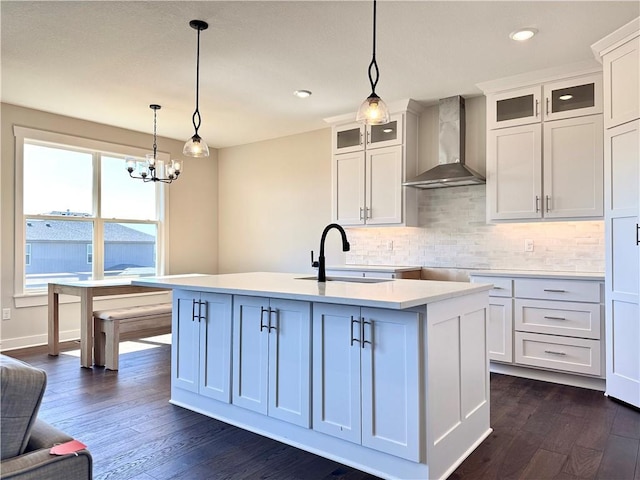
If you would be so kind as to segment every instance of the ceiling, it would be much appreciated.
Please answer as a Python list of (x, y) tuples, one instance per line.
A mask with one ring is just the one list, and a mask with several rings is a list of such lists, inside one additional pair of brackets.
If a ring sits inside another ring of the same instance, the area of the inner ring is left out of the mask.
[[(187, 25), (192, 18), (208, 21), (209, 29), (201, 32), (200, 86), (201, 135), (211, 147), (223, 148), (327, 127), (321, 119), (355, 111), (370, 92), (367, 75), (372, 45), (372, 1), (16, 1), (2, 0), (0, 4), (1, 26), (1, 94), (3, 102), (148, 133), (153, 131), (153, 114), (148, 105), (155, 102), (163, 107), (158, 113), (158, 136), (185, 140), (193, 134), (191, 119), (195, 105), (196, 31)], [(476, 96), (482, 94), (475, 84), (511, 75), (593, 59), (589, 45), (640, 15), (640, 1), (494, 1), (404, 1), (382, 0), (378, 4), (377, 59), (381, 74), (376, 92), (388, 102), (411, 97), (427, 106), (451, 95)], [(510, 32), (522, 26), (535, 26), (540, 33), (527, 43), (517, 43), (507, 38)], [(291, 94), (297, 89), (310, 89), (314, 94), (305, 100)]]

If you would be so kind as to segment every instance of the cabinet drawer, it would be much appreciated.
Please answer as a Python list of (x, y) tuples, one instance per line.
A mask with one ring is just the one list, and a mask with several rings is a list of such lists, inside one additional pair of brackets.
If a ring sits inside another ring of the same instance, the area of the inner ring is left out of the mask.
[(512, 286), (513, 280), (510, 278), (487, 276), (477, 276), (473, 275), (471, 278), (471, 283), (482, 283), (493, 284), (494, 286), (489, 293), (490, 296), (499, 297), (512, 297)]
[(601, 299), (601, 287), (599, 282), (591, 281), (564, 280), (548, 279), (526, 279), (515, 279), (514, 284), (515, 297), (520, 298), (528, 298), (550, 300), (558, 300), (600, 303)]
[(587, 339), (563, 337), (533, 333), (515, 332), (515, 361), (519, 364), (559, 370), (576, 373), (599, 376), (601, 375), (601, 360), (600, 341)]
[(560, 302), (527, 299), (515, 299), (515, 327), (517, 331), (569, 336), (583, 338), (599, 339), (601, 335), (601, 308), (600, 304), (586, 303)]

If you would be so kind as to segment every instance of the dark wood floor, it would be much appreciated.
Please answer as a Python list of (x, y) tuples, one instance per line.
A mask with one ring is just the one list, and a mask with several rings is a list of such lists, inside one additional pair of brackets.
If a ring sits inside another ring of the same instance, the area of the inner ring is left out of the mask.
[[(78, 358), (64, 354), (50, 358), (43, 347), (5, 353), (44, 369), (48, 374), (48, 385), (39, 416), (87, 444), (94, 458), (94, 478), (119, 480), (224, 479), (376, 480), (373, 476), (225, 424), (168, 403), (170, 379), (170, 346), (160, 344), (155, 348), (120, 355), (120, 372), (111, 372), (101, 368), (81, 369)], [(451, 476), (449, 480), (506, 479), (575, 479), (640, 480), (640, 412), (608, 399), (600, 392), (501, 375), (491, 375), (491, 425), (494, 431)]]

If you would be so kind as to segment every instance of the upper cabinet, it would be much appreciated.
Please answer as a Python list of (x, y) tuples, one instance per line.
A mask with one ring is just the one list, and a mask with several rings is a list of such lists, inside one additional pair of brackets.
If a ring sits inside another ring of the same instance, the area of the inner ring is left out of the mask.
[(396, 114), (391, 116), (390, 122), (384, 125), (365, 125), (358, 123), (352, 123), (335, 125), (332, 130), (332, 154), (338, 154), (351, 153), (368, 149), (399, 145), (403, 143), (403, 130), (404, 114)]
[(487, 94), (487, 221), (534, 221), (548, 219), (562, 219), (567, 220), (600, 218), (603, 214), (603, 190), (602, 75), (592, 69), (578, 74), (550, 75), (531, 74), (529, 78), (522, 76), (510, 85), (507, 79), (479, 85)]
[(603, 56), (603, 64), (605, 91), (606, 93), (604, 101), (605, 109), (605, 128), (610, 128), (640, 118), (640, 81), (639, 77), (640, 67), (640, 37), (636, 37)]
[(418, 121), (421, 107), (411, 99), (388, 105), (392, 113), (390, 122), (384, 125), (366, 126), (353, 122), (354, 114), (325, 119), (332, 127), (332, 221), (345, 226), (417, 226), (417, 195), (414, 189), (405, 189), (401, 183), (417, 174), (418, 132)]
[(536, 123), (543, 121), (555, 120), (602, 113), (602, 78), (601, 74), (596, 74), (561, 80), (487, 95), (487, 120), (489, 129), (503, 128)]

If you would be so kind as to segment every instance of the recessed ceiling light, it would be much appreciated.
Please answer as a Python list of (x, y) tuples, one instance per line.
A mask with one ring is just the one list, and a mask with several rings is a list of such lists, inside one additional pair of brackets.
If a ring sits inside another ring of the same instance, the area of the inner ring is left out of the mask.
[(293, 94), (299, 98), (305, 98), (309, 97), (312, 93), (311, 91), (307, 90), (295, 90)]
[(559, 99), (564, 101), (569, 100), (573, 98), (573, 95), (567, 94), (557, 97), (559, 98)]
[(513, 40), (518, 41), (525, 41), (533, 37), (538, 31), (536, 28), (526, 27), (528, 28), (523, 28), (510, 33), (509, 37)]

